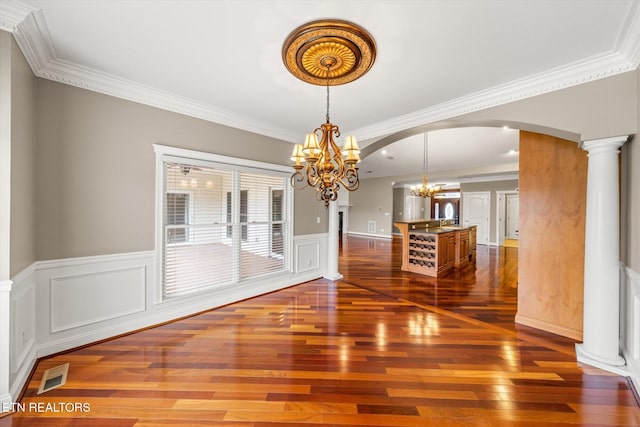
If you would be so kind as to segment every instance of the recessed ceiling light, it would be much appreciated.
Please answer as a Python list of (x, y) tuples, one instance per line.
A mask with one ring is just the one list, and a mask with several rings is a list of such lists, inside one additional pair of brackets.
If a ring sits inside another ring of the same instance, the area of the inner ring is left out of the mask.
[(386, 150), (382, 150), (381, 154), (384, 155), (388, 154), (387, 153), (387, 151)]
[(513, 149), (509, 151), (508, 154), (513, 155), (518, 154), (518, 150), (515, 150)]
[(501, 128), (504, 130), (508, 130), (509, 128), (509, 126), (506, 126), (506, 125)]

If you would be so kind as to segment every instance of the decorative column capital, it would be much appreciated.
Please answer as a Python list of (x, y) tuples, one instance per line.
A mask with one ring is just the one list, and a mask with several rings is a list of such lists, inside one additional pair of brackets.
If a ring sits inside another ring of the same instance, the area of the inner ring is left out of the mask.
[(622, 135), (624, 136), (619, 136), (600, 139), (584, 141), (583, 140), (581, 148), (584, 150), (589, 152), (589, 154), (594, 154), (607, 151), (618, 150), (628, 139), (628, 135)]

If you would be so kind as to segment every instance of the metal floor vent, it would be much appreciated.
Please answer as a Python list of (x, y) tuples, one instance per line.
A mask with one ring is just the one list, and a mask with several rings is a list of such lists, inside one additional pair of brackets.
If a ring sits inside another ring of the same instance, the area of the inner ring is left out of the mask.
[(45, 371), (38, 390), (38, 394), (41, 394), (61, 386), (66, 383), (67, 375), (69, 367), (69, 363), (67, 363), (62, 365), (49, 369)]

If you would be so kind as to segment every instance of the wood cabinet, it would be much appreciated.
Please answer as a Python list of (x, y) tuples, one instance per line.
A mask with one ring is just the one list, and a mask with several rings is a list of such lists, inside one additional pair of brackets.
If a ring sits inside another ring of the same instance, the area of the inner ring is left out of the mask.
[(456, 236), (455, 256), (454, 267), (463, 267), (469, 264), (470, 258), (470, 234), (469, 229), (464, 229), (455, 232)]
[(469, 259), (471, 262), (475, 262), (476, 258), (476, 244), (477, 226), (474, 225), (469, 227)]
[(402, 261), (402, 265), (401, 269), (405, 271), (409, 271), (409, 233), (422, 230), (423, 231), (431, 227), (436, 227), (440, 225), (440, 220), (413, 220), (415, 221), (395, 222), (394, 225), (401, 233), (403, 242)]
[(446, 232), (438, 235), (438, 275), (444, 274), (450, 271), (455, 266), (456, 254), (456, 239), (455, 232)]
[(441, 232), (437, 233), (421, 232), (408, 232), (408, 244), (405, 245), (408, 260), (407, 265), (403, 270), (414, 272), (434, 277), (437, 277), (447, 273), (454, 267), (455, 261), (455, 232)]
[(439, 225), (432, 220), (424, 221), (400, 222), (393, 224), (400, 230), (403, 239), (402, 254), (402, 271), (409, 271), (434, 277), (442, 276), (455, 268), (462, 268), (468, 265), (470, 261), (475, 260), (475, 235), (476, 227), (463, 228), (455, 226)]

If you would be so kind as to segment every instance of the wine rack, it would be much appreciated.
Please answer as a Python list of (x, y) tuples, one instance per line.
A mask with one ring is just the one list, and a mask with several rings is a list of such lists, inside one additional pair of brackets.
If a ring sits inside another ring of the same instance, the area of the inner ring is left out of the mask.
[(398, 228), (402, 236), (402, 270), (435, 277), (440, 277), (448, 273), (455, 268), (464, 268), (471, 262), (475, 262), (475, 227), (460, 227), (449, 224), (441, 224), (439, 220), (425, 220), (421, 221), (395, 222), (394, 226)]
[(436, 276), (438, 268), (437, 257), (437, 235), (433, 234), (415, 233), (409, 233), (409, 256), (408, 263), (409, 271), (413, 271), (418, 273)]

